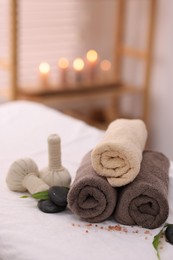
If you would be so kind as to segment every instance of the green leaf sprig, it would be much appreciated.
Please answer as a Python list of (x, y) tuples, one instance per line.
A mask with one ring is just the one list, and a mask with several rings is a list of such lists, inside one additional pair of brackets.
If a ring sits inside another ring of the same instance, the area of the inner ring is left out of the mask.
[(31, 195), (31, 197), (32, 197), (39, 200), (48, 200), (49, 199), (48, 190), (45, 191), (39, 192), (38, 192)]
[(49, 199), (48, 190), (40, 192), (38, 192), (33, 194), (29, 196), (25, 195), (20, 197), (21, 198), (27, 198), (31, 197), (39, 200), (48, 200)]
[(169, 225), (167, 222), (162, 228), (158, 234), (154, 236), (154, 238), (152, 244), (155, 249), (156, 250), (158, 259), (160, 260), (161, 258), (160, 259), (159, 246), (161, 237), (164, 233), (165, 230)]

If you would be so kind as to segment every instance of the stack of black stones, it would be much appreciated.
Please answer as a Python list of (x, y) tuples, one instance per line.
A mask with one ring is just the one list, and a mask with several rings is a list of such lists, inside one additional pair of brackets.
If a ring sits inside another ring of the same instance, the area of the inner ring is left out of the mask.
[(42, 211), (46, 213), (57, 213), (65, 210), (67, 206), (67, 196), (69, 189), (70, 188), (58, 186), (53, 186), (49, 188), (48, 193), (48, 198), (46, 199), (42, 199), (38, 201), (38, 208)]

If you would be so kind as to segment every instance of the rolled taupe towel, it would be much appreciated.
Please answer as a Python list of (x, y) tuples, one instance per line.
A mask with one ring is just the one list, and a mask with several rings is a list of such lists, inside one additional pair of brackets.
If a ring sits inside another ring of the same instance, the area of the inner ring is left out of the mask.
[(69, 207), (73, 213), (77, 215), (85, 221), (94, 223), (103, 221), (111, 216), (115, 208), (117, 197), (117, 191), (107, 182), (106, 178), (102, 177), (95, 173), (94, 169), (92, 168), (91, 161), (91, 154), (89, 151), (84, 157), (78, 170), (74, 181), (69, 191), (68, 196), (68, 203)]
[(115, 212), (114, 216), (116, 221), (122, 224), (129, 225), (137, 225), (141, 226), (145, 228), (153, 229), (158, 227), (165, 222), (168, 216), (169, 209), (168, 200), (168, 182), (169, 178), (168, 174), (169, 170), (169, 165), (170, 163), (167, 157), (161, 153), (152, 151), (145, 151), (143, 154), (143, 159), (141, 165), (141, 169), (138, 175), (134, 181), (126, 186), (120, 188), (120, 191), (118, 197), (118, 201)]
[(139, 119), (130, 119), (132, 120), (124, 119), (117, 119), (111, 123), (108, 127), (103, 138), (96, 146), (93, 150), (91, 154), (91, 158), (93, 167), (98, 174), (106, 177), (111, 186), (116, 187), (125, 185), (133, 181), (139, 172), (142, 159), (142, 153), (144, 149), (146, 143), (147, 137), (147, 132), (146, 127), (143, 121)]

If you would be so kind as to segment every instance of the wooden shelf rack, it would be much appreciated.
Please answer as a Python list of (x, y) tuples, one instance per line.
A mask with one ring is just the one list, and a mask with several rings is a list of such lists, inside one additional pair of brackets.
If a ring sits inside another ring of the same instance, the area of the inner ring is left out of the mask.
[[(124, 44), (125, 18), (127, 3), (128, 0), (117, 0), (116, 30), (115, 37), (116, 37), (115, 50), (115, 73), (117, 80), (114, 82), (92, 84), (83, 84), (79, 86), (69, 85), (61, 89), (61, 86), (56, 86), (41, 90), (42, 91), (30, 91), (34, 88), (29, 87), (21, 88), (18, 83), (18, 52), (20, 52), (18, 44), (18, 28), (20, 25), (18, 15), (18, 5), (20, 5), (20, 0), (9, 0), (10, 4), (11, 30), (10, 28), (11, 36), (11, 51), (9, 64), (3, 60), (0, 60), (0, 69), (2, 68), (8, 69), (10, 73), (10, 78), (11, 100), (24, 99), (33, 100), (41, 102), (46, 99), (56, 99), (57, 103), (61, 100), (77, 100), (83, 98), (93, 98), (108, 97), (111, 101), (107, 111), (108, 111), (108, 121), (119, 116), (117, 103), (119, 98), (126, 94), (137, 95), (141, 95), (142, 99), (142, 113), (141, 117), (147, 124), (150, 110), (149, 106), (150, 86), (151, 67), (152, 63), (153, 41), (156, 10), (156, 4), (157, 0), (149, 0), (149, 8), (148, 13), (149, 13), (147, 37), (146, 38), (146, 46), (144, 50), (140, 50)], [(141, 86), (128, 86), (123, 83), (122, 76), (122, 62), (124, 57), (128, 57), (134, 60), (140, 60), (145, 63), (144, 75), (144, 80)]]

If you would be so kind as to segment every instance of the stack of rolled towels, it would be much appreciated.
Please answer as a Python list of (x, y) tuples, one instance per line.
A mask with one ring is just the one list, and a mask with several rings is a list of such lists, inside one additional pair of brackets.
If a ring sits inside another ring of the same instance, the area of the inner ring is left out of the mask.
[(101, 222), (111, 217), (112, 219), (121, 224), (128, 225), (137, 225), (146, 228), (153, 229), (162, 225), (167, 219), (169, 211), (168, 197), (169, 167), (169, 159), (161, 152), (145, 150), (148, 135), (145, 123), (139, 119), (118, 119), (110, 123), (102, 139), (95, 147), (84, 156), (78, 169), (74, 180), (68, 194), (68, 204), (71, 211), (85, 221), (93, 223)]

